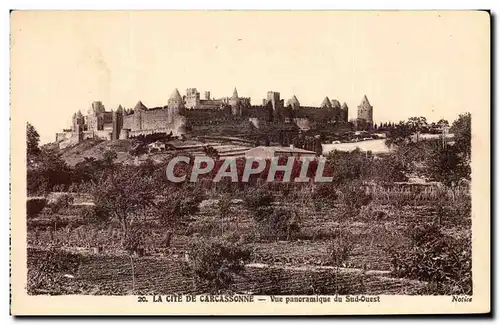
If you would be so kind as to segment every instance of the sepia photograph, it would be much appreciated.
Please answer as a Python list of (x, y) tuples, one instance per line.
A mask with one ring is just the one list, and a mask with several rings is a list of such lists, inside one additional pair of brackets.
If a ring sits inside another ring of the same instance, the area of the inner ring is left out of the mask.
[(191, 314), (269, 314), (488, 313), (490, 309), (490, 14), (486, 11), (22, 11), (11, 11), (12, 210), (11, 214), (12, 310), (13, 314), (114, 314), (118, 313)]

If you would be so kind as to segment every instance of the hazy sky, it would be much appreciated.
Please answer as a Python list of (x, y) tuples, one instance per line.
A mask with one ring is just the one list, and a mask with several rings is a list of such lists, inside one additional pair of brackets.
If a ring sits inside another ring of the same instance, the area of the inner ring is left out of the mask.
[(489, 99), (489, 16), (480, 12), (167, 12), (61, 12), (15, 12), (12, 16), (12, 69), (11, 73), (12, 109), (21, 114), (38, 129), (43, 142), (55, 141), (55, 132), (70, 126), (71, 115), (80, 108), (84, 114), (93, 100), (101, 100), (109, 111), (119, 106), (133, 107), (139, 99), (148, 107), (164, 106), (175, 87), (184, 95), (186, 88), (195, 87), (202, 93), (209, 89), (214, 97), (230, 96), (236, 86), (240, 96), (251, 97), (253, 104), (260, 104), (268, 90), (279, 91), (285, 100), (295, 94), (302, 105), (319, 106), (325, 96), (348, 104), (350, 118), (355, 118), (357, 106), (365, 93), (373, 106), (375, 122), (396, 121), (417, 115), (433, 120), (445, 118), (451, 121), (477, 103), (478, 98)]

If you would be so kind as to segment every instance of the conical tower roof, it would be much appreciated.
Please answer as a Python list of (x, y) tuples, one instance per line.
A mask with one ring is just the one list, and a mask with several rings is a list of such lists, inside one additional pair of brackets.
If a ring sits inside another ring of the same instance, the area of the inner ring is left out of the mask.
[(332, 108), (332, 105), (328, 97), (329, 96), (326, 96), (321, 105), (321, 108)]
[(120, 104), (117, 109), (117, 112), (123, 112), (123, 108), (121, 104)]
[(238, 93), (236, 88), (235, 86), (233, 93), (232, 98), (239, 98)]
[(300, 106), (300, 104), (296, 96), (294, 94), (287, 102), (287, 106), (291, 105), (292, 106)]
[(371, 106), (370, 102), (369, 102), (367, 97), (365, 94), (360, 105), (361, 106)]
[(341, 106), (340, 102), (336, 99), (332, 99), (331, 102), (332, 108), (340, 109), (341, 107)]
[(78, 110), (77, 114), (76, 112), (76, 117), (80, 118), (84, 117), (83, 116), (80, 110)]
[(177, 88), (175, 88), (169, 99), (169, 100), (182, 101), (182, 97), (179, 92)]
[(135, 104), (134, 110), (147, 110), (147, 107), (139, 100), (136, 105)]
[(343, 103), (341, 108), (345, 110), (349, 109), (348, 108), (347, 104), (346, 103), (345, 101), (344, 103)]

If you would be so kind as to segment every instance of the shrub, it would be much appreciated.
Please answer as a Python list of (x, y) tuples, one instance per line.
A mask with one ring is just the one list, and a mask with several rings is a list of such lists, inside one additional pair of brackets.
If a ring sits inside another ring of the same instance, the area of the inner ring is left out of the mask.
[(290, 211), (283, 209), (276, 209), (268, 214), (261, 214), (254, 217), (258, 224), (259, 233), (263, 238), (279, 240), (289, 240), (294, 238), (300, 231), (300, 221), (297, 213), (293, 213)]
[(318, 184), (315, 188), (315, 189), (312, 195), (313, 202), (315, 203), (315, 207), (319, 208), (321, 205), (325, 205), (330, 206), (338, 199), (338, 194), (334, 189), (332, 185), (333, 184)]
[(470, 238), (463, 238), (457, 239), (443, 233), (439, 225), (435, 223), (427, 223), (423, 225), (412, 225), (408, 228), (407, 233), (410, 240), (410, 245), (397, 248), (391, 246), (388, 251), (392, 259), (393, 272), (396, 276), (414, 278), (429, 282), (432, 286), (435, 294), (463, 294), (472, 295), (471, 252), (471, 242)]
[(95, 206), (85, 206), (80, 209), (79, 214), (85, 224), (96, 224), (101, 223), (108, 220), (108, 214), (104, 213), (99, 207)]
[(74, 198), (70, 195), (66, 194), (62, 194), (64, 195), (59, 196), (55, 201), (49, 204), (50, 209), (53, 214), (58, 213), (61, 209), (65, 209), (69, 207), (69, 206), (73, 204)]
[(251, 212), (254, 217), (258, 219), (267, 216), (272, 213), (272, 205), (274, 201), (273, 193), (266, 189), (258, 188), (256, 189), (248, 189), (244, 194), (244, 203), (247, 209)]
[(27, 217), (29, 218), (33, 218), (37, 216), (43, 209), (47, 203), (47, 199), (43, 198), (28, 198), (27, 201), (27, 207), (26, 205), (27, 211)]
[(198, 285), (207, 286), (211, 292), (217, 293), (229, 290), (235, 276), (244, 270), (244, 264), (250, 257), (250, 251), (236, 244), (220, 240), (215, 240), (200, 240), (190, 244), (188, 250), (190, 254), (188, 265), (189, 269), (192, 273)]
[(85, 258), (81, 255), (71, 253), (54, 249), (48, 251), (34, 250), (28, 250), (28, 286), (27, 284), (28, 293), (35, 294), (43, 290), (52, 294), (67, 294), (68, 288), (64, 287), (63, 277), (65, 273), (72, 274), (78, 273), (79, 266), (85, 262)]
[(341, 266), (346, 263), (351, 256), (352, 252), (354, 248), (354, 240), (350, 232), (344, 231), (337, 229), (334, 233), (334, 238), (330, 242), (327, 248), (327, 260), (328, 264), (335, 266)]

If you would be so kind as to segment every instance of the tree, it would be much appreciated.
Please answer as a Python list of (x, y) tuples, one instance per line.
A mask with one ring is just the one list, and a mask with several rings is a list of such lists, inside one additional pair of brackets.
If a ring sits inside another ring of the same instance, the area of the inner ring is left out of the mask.
[(470, 159), (471, 151), (471, 113), (466, 113), (460, 115), (458, 119), (454, 121), (450, 129), (450, 133), (454, 134), (455, 141), (455, 145), (457, 148), (459, 153), (465, 155), (466, 159)]
[(203, 198), (192, 191), (185, 191), (179, 190), (169, 193), (168, 198), (155, 204), (152, 209), (153, 214), (158, 216), (160, 223), (164, 226), (174, 231), (178, 226), (183, 224), (187, 221), (185, 217), (193, 215), (199, 211), (199, 204)]
[(427, 121), (425, 117), (411, 117), (410, 119), (409, 117), (407, 124), (409, 125), (410, 129), (412, 132), (417, 134), (417, 143), (419, 140), (419, 133), (422, 132), (426, 129), (427, 125)]
[(27, 153), (28, 157), (38, 155), (40, 152), (39, 144), (40, 140), (40, 137), (34, 126), (27, 122), (27, 127), (26, 131), (27, 137)]
[(29, 167), (27, 171), (27, 187), (28, 193), (45, 193), (53, 190), (54, 185), (69, 185), (71, 181), (71, 171), (69, 167), (56, 150), (50, 149), (42, 149), (37, 156), (36, 163)]
[(459, 147), (449, 145), (443, 148), (436, 148), (428, 158), (426, 173), (429, 178), (442, 182), (447, 186), (456, 185), (462, 179), (470, 180), (470, 174), (471, 170), (469, 164), (461, 154), (460, 156)]
[(449, 122), (448, 121), (444, 119), (440, 119), (436, 124), (440, 127), (447, 127), (449, 126)]
[(95, 205), (105, 214), (119, 221), (123, 231), (127, 234), (132, 220), (137, 217), (137, 213), (143, 211), (144, 209), (153, 205), (154, 194), (153, 177), (142, 177), (138, 174), (133, 166), (121, 166), (121, 168), (114, 169), (97, 183), (92, 192)]

